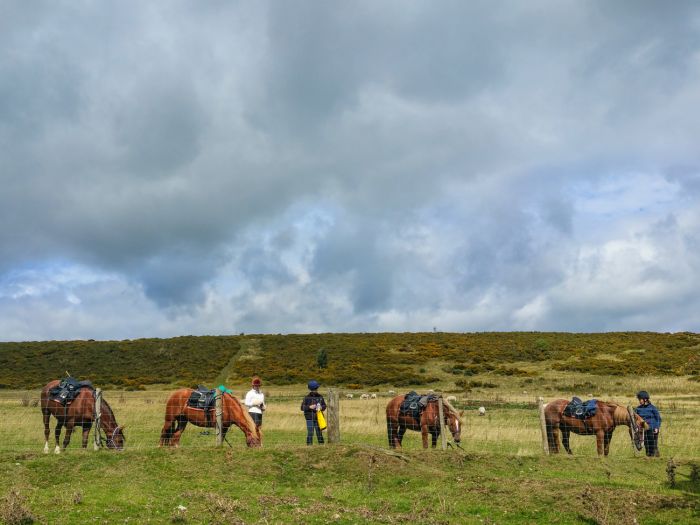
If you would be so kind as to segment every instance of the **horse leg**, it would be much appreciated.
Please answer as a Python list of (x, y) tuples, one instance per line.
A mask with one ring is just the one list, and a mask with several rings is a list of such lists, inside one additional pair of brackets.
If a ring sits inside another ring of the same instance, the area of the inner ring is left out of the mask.
[(432, 443), (432, 448), (436, 448), (438, 435), (439, 435), (439, 431), (437, 430), (432, 432), (431, 431)]
[(69, 444), (74, 427), (74, 423), (69, 421), (66, 425), (66, 432), (64, 437), (63, 446), (63, 450), (65, 450)]
[(610, 430), (605, 433), (604, 438), (604, 455), (607, 456), (609, 455), (609, 448), (613, 433), (613, 432), (614, 431)]
[(82, 435), (82, 448), (87, 448), (89, 434), (91, 427), (92, 426), (88, 424), (83, 426)]
[(399, 423), (399, 425), (395, 440), (396, 446), (395, 448), (402, 448), (402, 440), (406, 430), (406, 427), (402, 426)]
[(563, 428), (561, 429), (562, 439), (562, 443), (564, 447), (564, 448), (568, 454), (572, 455), (572, 452), (569, 445), (570, 431), (568, 428)]
[(389, 446), (391, 448), (396, 448), (396, 443), (394, 442), (395, 436), (395, 430), (393, 425), (390, 419), (387, 417), (386, 421), (387, 427), (387, 434)]
[(162, 428), (160, 439), (159, 446), (170, 446), (172, 439), (173, 429), (175, 422), (167, 417), (166, 418), (165, 422)]
[(428, 448), (428, 429), (427, 425), (421, 424), (421, 432), (422, 436), (423, 448), (426, 449)]
[(50, 424), (50, 411), (42, 409), (44, 428), (45, 441), (44, 454), (48, 454), (49, 450), (49, 446)]
[(180, 438), (185, 429), (187, 425), (187, 419), (178, 419), (178, 425), (173, 435), (171, 443), (176, 447), (179, 447)]
[(548, 423), (546, 426), (547, 437), (549, 453), (552, 454), (559, 454), (559, 429), (555, 425)]
[(60, 441), (60, 436), (63, 425), (63, 423), (61, 420), (57, 420), (57, 422), (54, 433), (55, 435), (55, 446), (54, 453), (56, 454), (60, 454), (61, 450), (59, 443)]
[(604, 454), (607, 455), (604, 450), (605, 432), (606, 431), (600, 430), (596, 432), (596, 443), (598, 456), (603, 456)]

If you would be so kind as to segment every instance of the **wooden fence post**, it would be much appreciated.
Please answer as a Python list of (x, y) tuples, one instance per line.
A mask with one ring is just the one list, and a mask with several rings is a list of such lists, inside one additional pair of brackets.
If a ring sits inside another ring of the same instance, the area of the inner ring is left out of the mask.
[(438, 399), (438, 406), (440, 426), (441, 443), (441, 447), (443, 451), (447, 449), (447, 440), (445, 424), (444, 419), (444, 415), (443, 398), (440, 396)]
[(340, 413), (339, 398), (339, 393), (333, 389), (329, 389), (328, 396), (327, 411), (328, 443), (340, 443), (340, 432), (339, 417)]
[(101, 428), (101, 412), (102, 392), (100, 388), (95, 388), (95, 403), (94, 414), (95, 416), (93, 437), (94, 439), (94, 451), (101, 449), (101, 440), (100, 436)]
[(633, 409), (628, 405), (627, 410), (630, 420), (630, 428), (632, 431), (631, 441), (633, 449), (633, 453), (635, 457), (638, 455), (638, 451), (636, 447), (634, 434), (635, 422)]
[(223, 426), (222, 422), (223, 416), (223, 393), (217, 387), (216, 392), (215, 403), (216, 425), (216, 445), (220, 447), (223, 443)]
[(541, 432), (542, 444), (543, 450), (546, 455), (550, 454), (549, 453), (549, 448), (547, 436), (547, 432), (545, 414), (545, 405), (543, 397), (538, 397), (539, 412), (539, 416)]

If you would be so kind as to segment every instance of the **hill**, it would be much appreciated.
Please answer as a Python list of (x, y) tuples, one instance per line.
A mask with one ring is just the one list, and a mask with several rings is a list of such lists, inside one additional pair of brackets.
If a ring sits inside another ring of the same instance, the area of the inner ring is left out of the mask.
[[(542, 368), (602, 375), (659, 375), (700, 377), (700, 335), (692, 333), (625, 332), (593, 334), (515, 332), (511, 333), (385, 333), (285, 335), (191, 336), (164, 339), (155, 338), (117, 341), (0, 342), (0, 388), (36, 388), (68, 371), (75, 377), (88, 378), (97, 384), (133, 390), (156, 384), (190, 385), (216, 381), (240, 381), (256, 374), (263, 376), (267, 384), (283, 385), (305, 382), (311, 374), (326, 384), (361, 387), (385, 384), (400, 386), (428, 384), (443, 381), (464, 382), (466, 377), (481, 374), (508, 376), (533, 376)], [(318, 355), (323, 349), (328, 361), (324, 368), (319, 368)]]

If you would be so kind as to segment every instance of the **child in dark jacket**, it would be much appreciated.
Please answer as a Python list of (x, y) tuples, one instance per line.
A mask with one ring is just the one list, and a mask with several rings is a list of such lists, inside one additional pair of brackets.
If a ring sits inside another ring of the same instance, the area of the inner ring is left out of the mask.
[(313, 380), (308, 383), (309, 392), (304, 398), (301, 405), (301, 410), (303, 411), (307, 427), (307, 435), (306, 444), (312, 446), (314, 430), (316, 434), (318, 443), (323, 445), (324, 439), (318, 423), (317, 415), (317, 411), (324, 411), (326, 408), (326, 404), (322, 395), (318, 393), (319, 383)]
[(644, 444), (647, 457), (659, 457), (658, 442), (659, 432), (661, 424), (661, 417), (657, 408), (650, 402), (648, 392), (644, 391), (640, 391), (637, 395), (640, 404), (634, 411), (645, 420), (649, 428), (644, 432)]

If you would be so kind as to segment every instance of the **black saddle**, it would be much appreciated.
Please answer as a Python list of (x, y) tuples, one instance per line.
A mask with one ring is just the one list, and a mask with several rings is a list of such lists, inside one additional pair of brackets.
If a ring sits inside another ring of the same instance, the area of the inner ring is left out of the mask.
[(191, 394), (187, 403), (189, 407), (208, 411), (214, 408), (216, 396), (216, 389), (209, 389), (199, 384), (196, 389)]
[(594, 399), (583, 402), (579, 397), (573, 397), (570, 403), (568, 403), (563, 412), (563, 416), (573, 417), (577, 419), (583, 420), (594, 416), (597, 410), (597, 400)]
[(418, 394), (414, 390), (406, 394), (404, 399), (399, 408), (399, 414), (408, 414), (417, 419), (420, 418), (421, 413), (425, 409), (429, 402), (437, 400), (439, 396), (435, 394), (422, 395)]
[(95, 389), (90, 381), (80, 381), (70, 376), (60, 381), (59, 385), (50, 389), (49, 394), (50, 399), (58, 402), (65, 406), (74, 400), (83, 388), (89, 388), (91, 391)]

